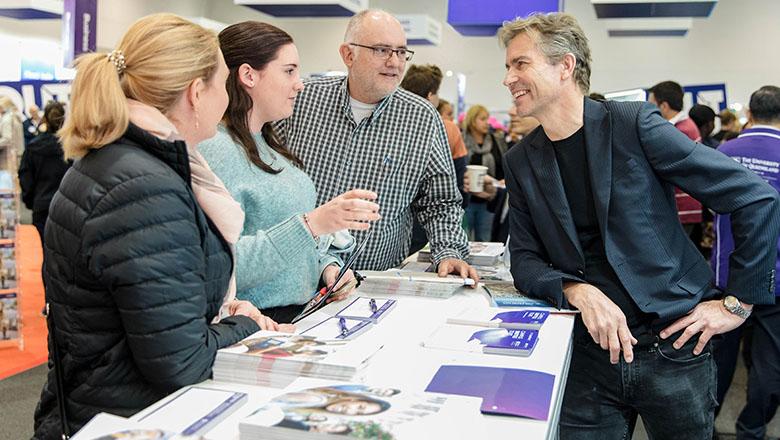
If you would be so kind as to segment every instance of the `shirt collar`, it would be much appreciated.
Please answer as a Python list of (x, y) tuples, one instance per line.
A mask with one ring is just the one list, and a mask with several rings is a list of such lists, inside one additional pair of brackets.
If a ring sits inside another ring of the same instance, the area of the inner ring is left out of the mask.
[(677, 123), (686, 119), (688, 119), (688, 115), (687, 115), (682, 111), (680, 111), (672, 118), (668, 121), (675, 126)]
[[(345, 116), (354, 121), (348, 88), (348, 76), (345, 76), (340, 86), (340, 92), (342, 96), (342, 110)], [(367, 117), (368, 124), (370, 124), (383, 113), (384, 110), (389, 106), (392, 99), (397, 92), (398, 88), (397, 86), (390, 94), (378, 102), (371, 116)]]

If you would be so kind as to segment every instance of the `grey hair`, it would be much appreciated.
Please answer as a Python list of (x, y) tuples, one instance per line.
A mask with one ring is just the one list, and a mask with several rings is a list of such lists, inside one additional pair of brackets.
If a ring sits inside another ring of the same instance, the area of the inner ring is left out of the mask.
[(583, 94), (587, 94), (590, 86), (591, 65), (592, 61), (587, 37), (574, 16), (566, 13), (553, 13), (547, 14), (535, 13), (524, 19), (518, 18), (504, 23), (498, 34), (501, 44), (506, 48), (515, 37), (526, 32), (533, 39), (539, 49), (551, 64), (560, 62), (566, 54), (570, 53), (574, 55), (576, 63), (573, 75), (576, 83)]
[(393, 17), (390, 13), (381, 9), (365, 9), (352, 16), (348, 23), (344, 37), (344, 42), (347, 43), (354, 42), (356, 36), (362, 31), (364, 19), (369, 15), (376, 13), (381, 13)]

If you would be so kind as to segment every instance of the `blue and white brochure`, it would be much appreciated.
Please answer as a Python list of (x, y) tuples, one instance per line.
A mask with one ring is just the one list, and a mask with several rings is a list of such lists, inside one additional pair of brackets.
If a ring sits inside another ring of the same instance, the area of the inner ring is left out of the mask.
[(529, 329), (536, 330), (540, 329), (549, 316), (550, 312), (546, 310), (507, 310), (495, 308), (476, 310), (468, 309), (463, 312), (459, 316), (447, 319), (447, 323), (454, 324), (486, 327), (491, 328), (520, 329)]
[(374, 323), (378, 322), (386, 316), (390, 310), (394, 308), (397, 302), (396, 300), (383, 298), (375, 298), (357, 297), (349, 304), (337, 313), (336, 316), (354, 319), (359, 319), (368, 320)]
[(538, 342), (538, 330), (520, 329), (486, 328), (477, 326), (470, 326), (455, 324), (445, 324), (437, 329), (423, 344), (425, 347), (439, 349), (519, 356), (530, 356)]

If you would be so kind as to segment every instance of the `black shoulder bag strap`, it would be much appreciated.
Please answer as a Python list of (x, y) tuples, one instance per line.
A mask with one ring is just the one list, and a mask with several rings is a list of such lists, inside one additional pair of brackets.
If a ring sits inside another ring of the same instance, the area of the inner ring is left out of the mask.
[(61, 439), (66, 440), (70, 439), (70, 432), (66, 408), (66, 404), (64, 390), (63, 374), (60, 355), (56, 335), (56, 327), (53, 312), (52, 304), (47, 302), (46, 307), (47, 322), (51, 340), (52, 359), (55, 371), (55, 384), (58, 407), (60, 417), (61, 433)]

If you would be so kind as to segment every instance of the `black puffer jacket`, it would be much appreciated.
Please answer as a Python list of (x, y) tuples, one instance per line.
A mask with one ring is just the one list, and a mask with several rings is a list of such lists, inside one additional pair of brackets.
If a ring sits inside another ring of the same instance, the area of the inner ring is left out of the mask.
[[(190, 170), (184, 142), (167, 143), (131, 124), (123, 138), (90, 153), (70, 168), (52, 201), (45, 234), (46, 252), (44, 274), (63, 368), (68, 417), (73, 433), (100, 411), (128, 417), (180, 387), (210, 378), (216, 351), (260, 330), (255, 322), (244, 316), (230, 317), (215, 325), (210, 324), (220, 307), (231, 274), (232, 259), (228, 246), (197, 204), (190, 186)], [(59, 438), (60, 429), (53, 369), (50, 362), (50, 373), (35, 415), (35, 439)]]

